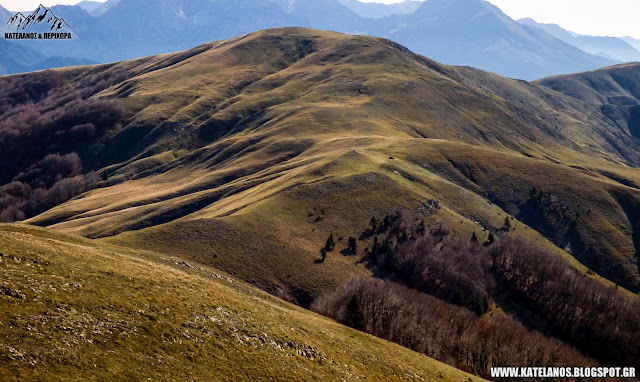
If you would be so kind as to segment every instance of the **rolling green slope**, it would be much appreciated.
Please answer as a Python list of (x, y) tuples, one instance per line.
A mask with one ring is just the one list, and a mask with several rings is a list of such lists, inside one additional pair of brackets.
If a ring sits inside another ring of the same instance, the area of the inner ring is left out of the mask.
[(283, 380), (360, 380), (474, 381), (479, 379), (401, 347), (342, 326), (332, 321), (277, 299), (215, 269), (196, 265), (171, 256), (101, 244), (86, 239), (21, 225), (0, 225), (0, 377), (3, 381), (32, 380), (209, 380), (232, 381), (264, 379)]
[[(320, 250), (330, 232), (343, 238), (362, 232), (371, 216), (384, 216), (396, 207), (404, 207), (423, 216), (431, 225), (442, 219), (462, 235), (499, 233), (507, 215), (518, 219), (510, 235), (524, 235), (568, 258), (572, 256), (595, 272), (637, 293), (640, 288), (638, 265), (638, 205), (640, 201), (640, 148), (629, 130), (622, 129), (598, 106), (537, 84), (507, 79), (471, 68), (442, 66), (387, 40), (304, 29), (288, 28), (263, 31), (229, 40), (211, 43), (183, 52), (128, 61), (109, 66), (60, 70), (70, 87), (106, 69), (126, 70), (129, 78), (92, 96), (117, 100), (125, 109), (124, 121), (98, 139), (96, 161), (88, 163), (103, 176), (101, 186), (27, 221), (83, 236), (175, 254), (221, 268), (267, 290), (303, 304), (355, 274), (368, 274), (355, 258), (332, 254), (328, 263), (316, 264)], [(540, 193), (541, 207), (533, 210), (532, 189)], [(433, 211), (426, 207), (435, 203), (441, 207)]]

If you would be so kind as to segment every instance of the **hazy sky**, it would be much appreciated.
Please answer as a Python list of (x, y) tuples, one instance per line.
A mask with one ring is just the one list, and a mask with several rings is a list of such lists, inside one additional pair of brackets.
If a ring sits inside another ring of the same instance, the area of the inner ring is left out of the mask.
[[(36, 8), (40, 3), (46, 6), (50, 6), (58, 4), (72, 5), (77, 3), (82, 0), (0, 0), (0, 5), (6, 9), (14, 11), (18, 11), (31, 10)], [(96, 0), (102, 2), (107, 0)]]
[(511, 17), (515, 19), (530, 17), (539, 22), (552, 23), (560, 25), (564, 28), (578, 33), (602, 36), (631, 36), (640, 39), (640, 24), (637, 19), (640, 14), (640, 0), (489, 0), (500, 8)]
[[(514, 19), (530, 17), (539, 22), (559, 24), (564, 28), (578, 33), (596, 35), (625, 36), (629, 35), (640, 39), (640, 22), (637, 21), (640, 14), (640, 0), (489, 0)], [(75, 4), (80, 0), (0, 0), (0, 5), (11, 10), (20, 10), (35, 9), (40, 2), (48, 6), (56, 4)], [(398, 2), (402, 0), (360, 0), (366, 2), (375, 2), (392, 3)]]

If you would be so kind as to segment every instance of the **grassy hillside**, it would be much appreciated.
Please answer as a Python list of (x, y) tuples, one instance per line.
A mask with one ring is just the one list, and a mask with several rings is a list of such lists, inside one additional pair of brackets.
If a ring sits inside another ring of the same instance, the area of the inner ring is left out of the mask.
[[(596, 272), (636, 292), (638, 288), (636, 205), (640, 199), (640, 174), (633, 167), (640, 162), (639, 148), (627, 131), (620, 130), (599, 108), (539, 85), (504, 78), (470, 68), (447, 67), (411, 53), (399, 45), (381, 39), (301, 29), (276, 29), (204, 45), (189, 51), (119, 63), (114, 66), (58, 71), (70, 87), (104, 71), (126, 71), (128, 78), (91, 96), (117, 101), (125, 110), (123, 120), (97, 137), (99, 152), (81, 156), (84, 163), (101, 174), (101, 187), (50, 210), (28, 222), (90, 237), (109, 237), (111, 241), (179, 254), (227, 270), (272, 292), (297, 295), (300, 302), (334, 287), (351, 274), (364, 272), (350, 259), (335, 257), (335, 264), (319, 267), (314, 262), (326, 237), (332, 232), (343, 237), (354, 234), (373, 215), (385, 215), (398, 205), (416, 211), (432, 198), (445, 207), (427, 218), (434, 222), (442, 219), (464, 234), (498, 232), (508, 214), (517, 218), (515, 234), (528, 236), (566, 256), (568, 252)], [(534, 214), (528, 209), (529, 193), (534, 187), (550, 194), (572, 219), (556, 218), (552, 210)]]
[[(269, 30), (197, 47), (191, 50), (108, 65), (55, 71), (57, 91), (88, 97), (80, 105), (102, 111), (93, 129), (83, 124), (72, 128), (53, 111), (52, 122), (17, 137), (13, 131), (6, 135), (6, 163), (23, 163), (12, 180), (41, 187), (31, 179), (49, 163), (31, 152), (33, 158), (11, 152), (42, 130), (42, 137), (84, 137), (85, 141), (52, 139), (45, 152), (78, 152), (84, 173), (93, 170), (97, 173), (67, 192), (68, 184), (50, 186), (44, 205), (33, 209), (33, 196), (15, 216), (43, 213), (28, 222), (86, 236), (177, 254), (222, 268), (265, 289), (303, 303), (335, 287), (352, 274), (368, 273), (351, 258), (336, 256), (322, 266), (314, 263), (329, 233), (345, 238), (360, 231), (372, 215), (383, 216), (399, 206), (420, 214), (431, 224), (443, 219), (461, 235), (500, 233), (506, 216), (516, 217), (514, 235), (524, 235), (564, 256), (572, 256), (597, 273), (636, 292), (639, 288), (637, 207), (640, 200), (639, 147), (629, 132), (619, 128), (599, 107), (542, 86), (504, 78), (474, 69), (440, 65), (385, 39), (291, 28)], [(542, 192), (540, 208), (532, 211), (532, 189)], [(44, 112), (56, 101), (46, 98), (36, 103)], [(17, 85), (33, 78), (28, 75), (6, 78)], [(442, 208), (431, 212), (423, 206), (435, 200)], [(58, 195), (79, 196), (61, 204)], [(70, 119), (84, 124), (93, 115)], [(22, 118), (10, 116), (19, 130)]]
[(231, 381), (265, 379), (326, 380), (372, 380), (473, 381), (478, 379), (401, 347), (339, 325), (329, 320), (277, 299), (217, 270), (165, 255), (101, 244), (81, 238), (21, 225), (0, 225), (0, 377), (3, 381), (24, 380), (227, 380)]

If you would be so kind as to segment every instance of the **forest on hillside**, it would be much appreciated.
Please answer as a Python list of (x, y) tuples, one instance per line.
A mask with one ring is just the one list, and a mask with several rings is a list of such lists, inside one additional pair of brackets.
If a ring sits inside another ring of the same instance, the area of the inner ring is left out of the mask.
[[(470, 238), (456, 237), (442, 222), (428, 229), (422, 221), (410, 221), (400, 211), (379, 220), (374, 217), (364, 235), (373, 237), (373, 246), (365, 250), (364, 257), (378, 277), (351, 279), (332, 293), (317, 299), (312, 309), (352, 327), (395, 342), (467, 371), (488, 377), (491, 366), (525, 366), (534, 365), (579, 366), (613, 365), (639, 367), (640, 319), (640, 297), (624, 293), (616, 286), (606, 286), (600, 281), (580, 272), (566, 260), (524, 239), (490, 234), (488, 241), (480, 242), (475, 234)], [(509, 218), (505, 218), (504, 232), (509, 230)]]
[(117, 101), (91, 97), (103, 90), (128, 78), (127, 71), (118, 68), (101, 72), (83, 79), (73, 86), (59, 72), (50, 70), (35, 73), (25, 77), (0, 78), (0, 186), (0, 222), (20, 221), (43, 212), (97, 186), (102, 179), (93, 170), (99, 160), (97, 154), (100, 137), (120, 121), (124, 115), (124, 109)]

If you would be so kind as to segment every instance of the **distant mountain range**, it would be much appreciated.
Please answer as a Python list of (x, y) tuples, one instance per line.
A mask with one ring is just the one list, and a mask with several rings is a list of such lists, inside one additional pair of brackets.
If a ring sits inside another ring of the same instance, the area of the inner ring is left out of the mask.
[[(539, 23), (530, 18), (527, 18), (518, 20), (519, 23), (541, 29), (555, 37), (588, 53), (623, 62), (636, 61), (640, 61), (640, 52), (627, 41), (623, 38), (591, 36), (582, 35), (566, 30), (555, 24), (547, 24)], [(640, 41), (637, 45), (640, 47)]]
[(117, 4), (121, 0), (107, 0), (106, 2), (102, 2), (86, 0), (78, 3), (77, 5), (89, 13), (92, 17), (97, 17), (101, 15), (109, 9)]
[(622, 37), (623, 40), (636, 49), (640, 51), (640, 39), (636, 39), (628, 36), (626, 37)]
[(506, 15), (497, 7), (486, 1), (480, 0), (431, 0), (423, 3), (417, 11), (407, 16), (394, 16), (382, 19), (378, 22), (382, 27), (377, 30), (384, 36), (405, 45), (414, 51), (436, 60), (450, 64), (471, 66), (509, 77), (531, 80), (555, 74), (577, 72), (610, 65), (615, 61), (592, 55), (566, 43), (537, 28), (532, 28), (518, 23)]
[(8, 29), (7, 23), (8, 21), (13, 15), (11, 12), (1, 6), (0, 7), (0, 31), (7, 31)]
[(340, 0), (341, 3), (360, 16), (363, 17), (376, 19), (393, 15), (407, 15), (416, 11), (421, 6), (422, 2), (418, 0), (408, 0), (398, 3), (388, 4), (372, 2), (374, 3), (364, 3), (357, 0)]
[(110, 0), (105, 3), (84, 1), (75, 6), (56, 6), (51, 9), (67, 21), (74, 38), (66, 41), (24, 41), (20, 43), (36, 50), (46, 56), (60, 55), (61, 50), (66, 56), (85, 57), (97, 62), (109, 62), (187, 49), (192, 46), (273, 27), (298, 26), (383, 37), (396, 41), (421, 54), (448, 64), (472, 66), (510, 77), (531, 80), (553, 75), (580, 72), (640, 58), (640, 54), (631, 41), (614, 39), (619, 48), (599, 48), (611, 42), (605, 38), (571, 37), (531, 21), (517, 22), (506, 15), (498, 8), (483, 0), (431, 0), (426, 2), (410, 1), (389, 5), (359, 2), (354, 0)]
[(0, 75), (5, 75), (19, 73), (29, 72), (46, 69), (71, 66), (92, 65), (98, 63), (89, 59), (57, 56), (45, 56), (35, 50), (13, 42), (0, 39)]
[(0, 75), (27, 71), (32, 65), (45, 59), (44, 56), (33, 50), (22, 46), (18, 44), (7, 41), (3, 39), (0, 39)]

